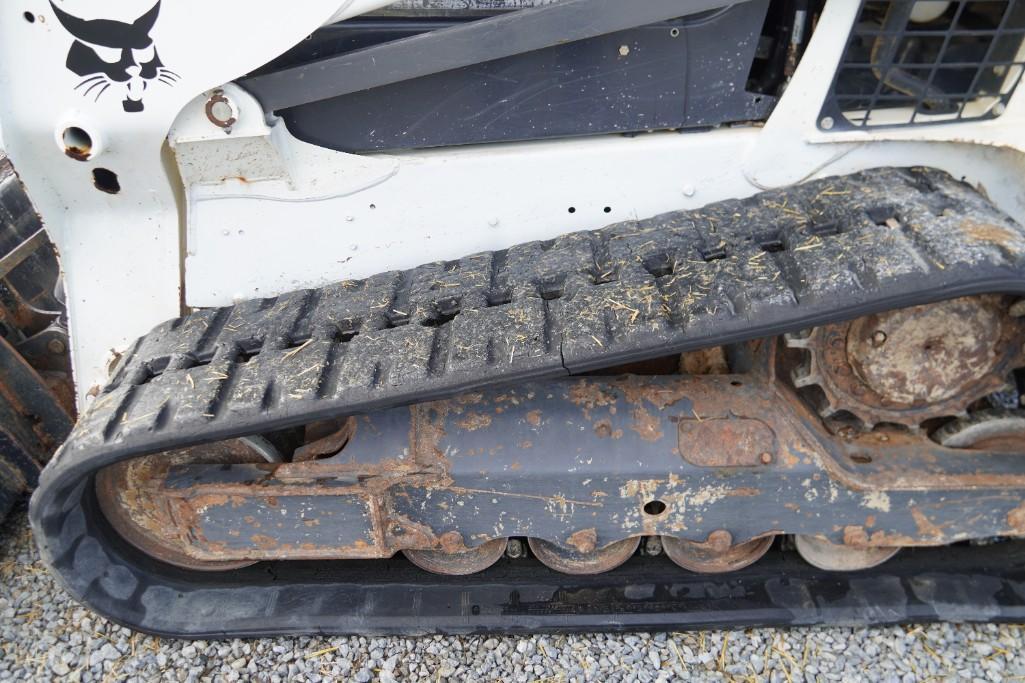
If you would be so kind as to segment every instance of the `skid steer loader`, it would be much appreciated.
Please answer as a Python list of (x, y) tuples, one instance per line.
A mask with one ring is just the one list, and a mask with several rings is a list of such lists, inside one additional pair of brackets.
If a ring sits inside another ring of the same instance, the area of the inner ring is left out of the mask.
[(147, 632), (186, 637), (291, 633), (412, 633), (684, 628), (770, 624), (1025, 619), (1025, 91), (1017, 91), (1025, 62), (1025, 0), (308, 0), (298, 3), (184, 3), (171, 0), (26, 0), (5, 3), (0, 20), (0, 121), (4, 146), (61, 257), (79, 421), (42, 473), (29, 513), (42, 556), (71, 595), (110, 619)]

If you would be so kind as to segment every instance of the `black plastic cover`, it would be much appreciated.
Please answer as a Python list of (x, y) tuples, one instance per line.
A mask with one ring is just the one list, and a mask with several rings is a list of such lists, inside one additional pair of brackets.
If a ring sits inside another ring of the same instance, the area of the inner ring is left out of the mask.
[[(712, 126), (733, 122), (766, 119), (777, 98), (745, 90), (770, 0), (755, 0), (714, 11), (504, 58), (279, 111), (292, 134), (303, 141), (328, 148), (350, 152), (417, 148)], [(451, 20), (381, 20), (345, 22), (324, 28), (258, 73), (263, 73), (452, 25)]]

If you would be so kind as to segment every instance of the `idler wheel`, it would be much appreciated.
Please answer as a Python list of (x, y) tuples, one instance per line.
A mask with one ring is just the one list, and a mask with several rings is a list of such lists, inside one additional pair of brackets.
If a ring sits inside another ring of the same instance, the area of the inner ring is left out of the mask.
[(500, 559), (506, 551), (508, 539), (501, 538), (486, 542), (476, 547), (460, 552), (447, 552), (440, 550), (407, 549), (402, 551), (408, 560), (421, 569), (432, 573), (446, 575), (467, 575), (476, 573), (488, 568)]
[(795, 535), (796, 549), (803, 559), (814, 567), (828, 571), (854, 571), (868, 569), (879, 565), (893, 557), (901, 549), (897, 547), (871, 547), (861, 548), (838, 544), (811, 535)]
[(154, 558), (185, 569), (205, 571), (221, 571), (242, 568), (256, 563), (252, 560), (209, 560), (197, 559), (186, 553), (173, 515), (153, 489), (155, 483), (161, 481), (172, 466), (191, 464), (238, 464), (282, 461), (282, 457), (271, 443), (261, 437), (255, 436), (228, 440), (123, 461), (102, 469), (96, 476), (95, 487), (99, 506), (114, 530), (133, 546)]
[(787, 346), (806, 350), (806, 358), (793, 372), (793, 383), (798, 388), (816, 386), (822, 391), (816, 402), (822, 416), (829, 417), (845, 411), (858, 417), (867, 430), (880, 423), (900, 424), (916, 431), (927, 420), (951, 416), (966, 416), (966, 409), (975, 401), (1005, 386), (1010, 372), (1025, 362), (1021, 342), (1025, 321), (1009, 314), (1010, 303), (1006, 297), (988, 295), (967, 297), (866, 316), (853, 321), (817, 327), (805, 336), (786, 335)]
[(948, 448), (986, 450), (1001, 453), (1019, 453), (1025, 450), (1025, 411), (1017, 410), (993, 410), (980, 411), (967, 418), (953, 421), (943, 426), (933, 434), (933, 439)]
[(640, 537), (631, 537), (605, 546), (584, 551), (568, 549), (538, 538), (528, 538), (528, 544), (535, 557), (549, 568), (562, 573), (580, 575), (601, 573), (612, 570), (627, 561), (636, 551), (640, 543)]
[(717, 530), (710, 533), (705, 542), (690, 541), (664, 535), (661, 540), (664, 551), (675, 564), (687, 570), (699, 573), (718, 573), (735, 571), (751, 565), (765, 555), (771, 547), (774, 539), (772, 535), (756, 538), (743, 543), (734, 544), (731, 534), (724, 530)]

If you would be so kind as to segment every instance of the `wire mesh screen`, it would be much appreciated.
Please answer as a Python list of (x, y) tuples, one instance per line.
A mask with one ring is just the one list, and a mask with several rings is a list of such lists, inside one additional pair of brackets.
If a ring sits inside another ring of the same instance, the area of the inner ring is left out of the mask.
[(1025, 0), (889, 0), (864, 0), (833, 83), (832, 90), (819, 119), (820, 129), (830, 129), (912, 125), (999, 117), (1020, 80), (1025, 66)]

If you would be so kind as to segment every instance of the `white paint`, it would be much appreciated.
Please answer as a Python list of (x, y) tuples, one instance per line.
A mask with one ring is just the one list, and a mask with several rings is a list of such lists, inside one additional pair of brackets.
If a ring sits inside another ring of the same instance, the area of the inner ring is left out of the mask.
[(871, 491), (863, 496), (861, 503), (862, 507), (873, 509), (883, 512), (890, 512), (891, 506), (890, 500), (888, 494), (884, 491)]

